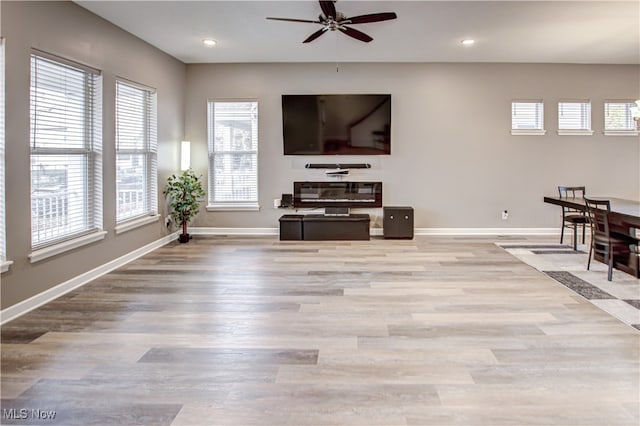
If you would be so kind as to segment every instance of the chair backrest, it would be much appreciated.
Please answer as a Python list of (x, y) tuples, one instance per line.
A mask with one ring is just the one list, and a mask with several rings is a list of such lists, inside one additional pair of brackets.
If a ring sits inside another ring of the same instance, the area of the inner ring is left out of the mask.
[(572, 187), (564, 186), (558, 186), (558, 189), (560, 198), (577, 198), (575, 197), (583, 198), (585, 194), (585, 186), (570, 186)]
[[(585, 186), (558, 186), (559, 198), (584, 198), (585, 194)], [(568, 207), (563, 206), (563, 215), (570, 214), (583, 214), (583, 211), (576, 209)]]
[(609, 235), (608, 213), (610, 212), (610, 200), (597, 200), (591, 199), (584, 197), (588, 218), (591, 224), (592, 234), (601, 234), (608, 237)]

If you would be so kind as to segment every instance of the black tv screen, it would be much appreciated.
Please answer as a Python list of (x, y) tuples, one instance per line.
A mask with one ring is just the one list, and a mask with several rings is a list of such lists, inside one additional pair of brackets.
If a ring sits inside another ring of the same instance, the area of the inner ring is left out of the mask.
[(391, 151), (391, 94), (332, 94), (330, 95), (282, 95), (283, 133), (284, 155), (389, 155)]

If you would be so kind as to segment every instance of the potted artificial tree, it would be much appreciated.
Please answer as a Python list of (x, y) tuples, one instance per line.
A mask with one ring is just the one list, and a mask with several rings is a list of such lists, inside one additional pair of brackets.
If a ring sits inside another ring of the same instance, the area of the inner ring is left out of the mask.
[(177, 175), (173, 174), (168, 179), (163, 194), (169, 198), (170, 215), (176, 223), (182, 225), (182, 232), (179, 236), (179, 242), (184, 243), (188, 242), (190, 238), (187, 232), (187, 225), (190, 220), (198, 214), (200, 206), (199, 199), (205, 195), (200, 178), (190, 168)]

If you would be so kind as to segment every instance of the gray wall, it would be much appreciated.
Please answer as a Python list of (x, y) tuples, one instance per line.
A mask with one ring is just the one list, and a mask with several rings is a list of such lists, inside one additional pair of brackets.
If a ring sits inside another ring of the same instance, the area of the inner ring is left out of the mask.
[[(156, 88), (158, 93), (159, 191), (167, 176), (179, 167), (178, 146), (184, 132), (184, 102), (186, 67), (180, 62), (71, 2), (13, 2), (1, 1), (1, 33), (6, 39), (6, 185), (7, 257), (14, 262), (9, 271), (1, 276), (2, 309), (7, 307), (156, 240), (168, 233), (160, 221), (119, 235), (114, 234), (115, 210), (114, 86), (116, 75)], [(103, 78), (104, 229), (109, 231), (104, 240), (31, 265), (27, 256), (30, 252), (29, 95), (30, 77), (30, 50), (34, 47), (102, 70)], [(159, 195), (161, 212), (164, 205)]]
[[(373, 169), (354, 172), (350, 178), (356, 180), (380, 180), (384, 183), (383, 200), (385, 205), (412, 205), (415, 209), (415, 225), (419, 228), (559, 228), (559, 208), (542, 203), (543, 195), (557, 193), (557, 185), (584, 184), (591, 195), (601, 194), (634, 199), (640, 199), (640, 155), (638, 138), (603, 136), (603, 102), (612, 99), (638, 99), (640, 95), (640, 67), (631, 65), (497, 64), (456, 63), (396, 64), (376, 63), (362, 64), (340, 64), (336, 73), (336, 64), (206, 64), (187, 65), (187, 80), (185, 137), (191, 140), (195, 159), (193, 166), (205, 176), (207, 172), (206, 99), (255, 98), (259, 100), (259, 180), (260, 212), (201, 212), (196, 225), (215, 227), (276, 227), (280, 212), (273, 208), (273, 199), (292, 191), (293, 180), (325, 180), (324, 172), (303, 169), (306, 162), (370, 162)], [(392, 155), (380, 157), (298, 157), (282, 155), (281, 93), (392, 93)], [(569, 99), (591, 99), (593, 136), (557, 136), (557, 101)], [(545, 136), (514, 136), (510, 135), (512, 99), (533, 99), (545, 101)], [(508, 221), (501, 221), (500, 212), (506, 208), (510, 214)], [(380, 209), (370, 212), (376, 215), (376, 226), (380, 225)]]

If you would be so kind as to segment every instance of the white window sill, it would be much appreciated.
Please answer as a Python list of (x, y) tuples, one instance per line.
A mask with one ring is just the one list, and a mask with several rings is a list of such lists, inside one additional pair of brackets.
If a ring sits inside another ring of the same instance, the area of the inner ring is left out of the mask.
[(33, 251), (32, 253), (28, 255), (32, 264), (82, 246), (84, 246), (103, 239), (107, 233), (106, 231), (100, 231), (79, 237), (74, 239)]
[(636, 136), (640, 135), (640, 131), (634, 130), (605, 130), (603, 135), (610, 136)]
[(207, 211), (260, 211), (260, 206), (256, 202), (251, 204), (215, 204), (207, 205), (206, 208)]
[(3, 273), (8, 271), (11, 264), (12, 266), (13, 262), (14, 261), (1, 261), (0, 264), (0, 273)]
[(558, 135), (565, 136), (588, 136), (593, 135), (594, 131), (592, 130), (576, 130), (560, 129), (557, 131)]
[(154, 214), (152, 215), (146, 216), (133, 219), (117, 224), (115, 228), (115, 233), (120, 234), (143, 226), (158, 221), (161, 215), (157, 214)]
[(511, 135), (515, 135), (534, 136), (542, 136), (546, 134), (546, 130), (542, 129), (512, 129), (511, 131)]

